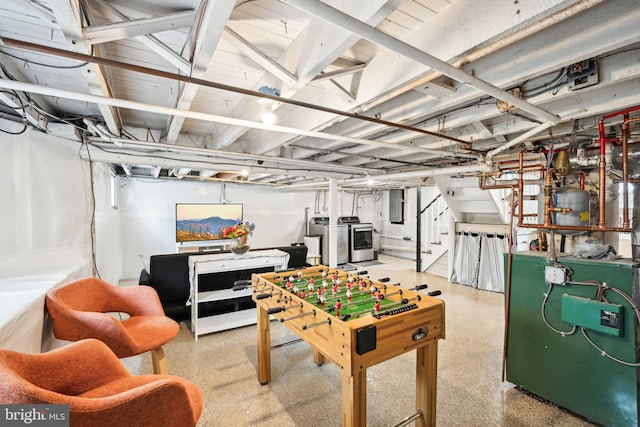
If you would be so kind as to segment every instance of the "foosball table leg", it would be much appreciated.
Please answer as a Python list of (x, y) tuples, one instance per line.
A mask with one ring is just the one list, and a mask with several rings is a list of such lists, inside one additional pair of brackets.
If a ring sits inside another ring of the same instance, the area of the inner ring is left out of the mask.
[(438, 341), (434, 338), (428, 344), (417, 349), (416, 358), (416, 411), (422, 413), (422, 417), (416, 420), (415, 426), (419, 427), (436, 427), (436, 400), (437, 378), (437, 357)]
[(270, 317), (266, 310), (259, 305), (257, 307), (257, 333), (258, 341), (257, 345), (258, 349), (258, 377), (259, 383), (263, 385), (267, 383), (271, 380), (270, 339)]
[(324, 355), (314, 348), (313, 353), (313, 358), (314, 362), (317, 366), (321, 366), (326, 363), (326, 359)]
[(347, 369), (343, 368), (342, 381), (342, 427), (355, 427), (366, 426), (366, 381), (367, 383), (366, 368), (352, 374), (350, 374)]

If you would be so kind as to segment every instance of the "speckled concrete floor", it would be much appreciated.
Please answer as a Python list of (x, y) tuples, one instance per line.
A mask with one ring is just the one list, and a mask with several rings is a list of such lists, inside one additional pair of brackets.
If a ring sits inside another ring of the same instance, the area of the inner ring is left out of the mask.
[[(185, 377), (198, 385), (204, 397), (204, 407), (199, 426), (241, 427), (246, 426), (339, 426), (341, 418), (341, 371), (331, 363), (318, 367), (313, 363), (311, 347), (302, 341), (272, 350), (272, 382), (263, 386), (257, 382), (257, 353), (255, 325), (202, 336), (195, 342), (186, 323), (182, 323), (179, 335), (165, 347), (170, 373)], [(392, 282), (408, 287), (427, 282), (430, 290), (441, 289), (446, 309), (446, 338), (439, 343), (437, 403), (437, 426), (499, 426), (590, 426), (593, 425), (562, 410), (539, 401), (515, 389), (512, 384), (501, 381), (504, 315), (502, 294), (476, 290), (466, 286), (451, 284), (439, 277), (413, 271), (414, 262), (381, 256), (382, 265), (366, 267), (372, 278), (390, 277)], [(393, 426), (414, 412), (415, 386), (415, 352), (411, 352), (367, 369), (367, 426)], [(134, 374), (151, 373), (151, 357), (147, 354), (123, 360), (129, 370)], [(272, 344), (290, 342), (298, 337), (278, 322), (271, 322)]]

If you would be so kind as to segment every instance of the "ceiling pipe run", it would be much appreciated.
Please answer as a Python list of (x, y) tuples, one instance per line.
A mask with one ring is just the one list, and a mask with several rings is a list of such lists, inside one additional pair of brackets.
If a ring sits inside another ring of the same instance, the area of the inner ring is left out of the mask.
[(63, 90), (10, 80), (0, 79), (0, 87), (10, 89), (49, 96), (123, 108), (160, 114), (178, 116), (210, 122), (214, 122), (250, 128), (296, 135), (303, 135), (321, 139), (353, 143), (396, 150), (406, 150), (439, 155), (446, 157), (479, 159), (480, 155), (456, 153), (451, 152), (370, 140), (321, 132), (311, 131), (276, 125), (269, 125), (264, 123), (226, 117), (212, 114), (190, 111), (115, 98), (111, 98)]
[(297, 106), (378, 124), (437, 137), (459, 143), (466, 147), (470, 147), (471, 143), (447, 135), (388, 121), (378, 118), (361, 115), (290, 99), (232, 86), (184, 75), (177, 74), (135, 65), (113, 60), (69, 51), (4, 37), (0, 37), (0, 45), (28, 50), (102, 65), (109, 66), (177, 81), (233, 92)]
[(349, 166), (336, 166), (311, 161), (296, 159), (277, 158), (261, 155), (254, 155), (250, 154), (218, 151), (207, 149), (191, 147), (185, 147), (132, 140), (114, 137), (108, 134), (98, 126), (89, 120), (85, 119), (84, 121), (89, 130), (99, 135), (102, 140), (116, 145), (123, 148), (147, 148), (151, 150), (176, 151), (201, 155), (224, 157), (226, 161), (238, 160), (249, 161), (263, 162), (261, 168), (266, 168), (265, 163), (271, 164), (276, 163), (278, 169), (284, 169), (285, 165), (305, 167), (316, 170), (323, 169), (327, 171), (345, 174), (354, 174), (363, 175), (369, 173), (375, 173), (376, 171), (372, 169)]

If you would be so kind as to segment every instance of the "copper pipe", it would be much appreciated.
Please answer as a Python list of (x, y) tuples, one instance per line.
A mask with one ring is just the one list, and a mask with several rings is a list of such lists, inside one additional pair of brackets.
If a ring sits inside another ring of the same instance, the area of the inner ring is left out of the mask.
[(524, 182), (523, 184), (524, 178), (524, 172), (523, 168), (524, 162), (524, 151), (519, 152), (519, 177), (520, 177), (518, 185), (518, 197), (519, 201), (518, 207), (519, 205), (518, 214), (518, 222), (522, 224), (523, 218), (523, 204)]
[(604, 137), (604, 125), (602, 119), (600, 119), (599, 126), (601, 125), (602, 127), (600, 150), (599, 161), (599, 201), (598, 224), (598, 228), (605, 227), (605, 214), (606, 192), (606, 161), (605, 154), (606, 152), (605, 143), (602, 141)]
[[(510, 219), (509, 246), (507, 258), (507, 268), (505, 288), (505, 312), (504, 335), (503, 339), (504, 343), (503, 348), (502, 371), (502, 381), (505, 382), (506, 366), (506, 358), (508, 335), (509, 315), (510, 299), (511, 277), (512, 264), (513, 230), (513, 216), (511, 214)], [(514, 199), (514, 194), (512, 191), (510, 198), (510, 203), (513, 209)], [(521, 160), (522, 162), (522, 155)]]
[(552, 205), (551, 201), (552, 195), (552, 174), (555, 169), (551, 168), (546, 171), (545, 183), (544, 188), (544, 219), (543, 224), (544, 228), (548, 228), (549, 225), (551, 225), (551, 211)]
[(370, 122), (445, 139), (459, 143), (469, 150), (472, 143), (443, 134), (366, 116), (343, 111), (282, 97), (267, 94), (206, 80), (164, 71), (99, 57), (32, 43), (4, 37), (0, 37), (0, 41), (6, 46), (28, 50), (56, 56), (118, 68), (149, 75), (213, 88), (271, 100), (296, 106), (325, 112), (350, 118)]
[(626, 228), (630, 226), (629, 220), (628, 209), (628, 150), (629, 128), (629, 113), (623, 115), (622, 136), (622, 173), (623, 195), (623, 228)]
[(502, 171), (517, 171), (521, 170), (528, 171), (533, 171), (537, 170), (540, 171), (544, 171), (545, 166), (543, 165), (528, 165), (530, 166), (526, 166), (520, 167), (521, 166), (515, 167), (501, 168)]
[[(544, 172), (545, 181), (544, 190), (545, 199), (543, 224), (527, 224), (523, 223), (524, 214), (519, 210), (517, 227), (545, 230), (591, 231), (600, 232), (632, 232), (629, 222), (628, 213), (628, 183), (640, 183), (640, 179), (628, 179), (628, 158), (629, 122), (640, 121), (640, 117), (629, 118), (629, 112), (640, 111), (640, 105), (628, 109), (606, 115), (599, 119), (598, 123), (599, 133), (599, 148), (600, 152), (599, 161), (599, 213), (597, 226), (559, 226), (551, 223), (551, 211), (555, 209), (551, 206), (552, 178), (553, 169), (549, 169)], [(607, 227), (605, 214), (606, 198), (606, 143), (613, 139), (605, 137), (604, 120), (624, 114), (623, 124), (622, 141), (621, 140), (623, 154), (622, 181), (624, 185), (623, 198), (624, 208), (622, 227)], [(522, 164), (523, 152), (520, 152), (520, 163), (519, 202), (520, 209), (523, 201), (523, 172)], [(584, 171), (579, 171), (580, 176), (579, 181), (580, 189), (584, 190), (586, 177)], [(541, 240), (545, 236), (541, 233)]]
[(580, 170), (580, 171), (575, 172), (580, 175), (579, 182), (579, 188), (582, 190), (584, 190), (585, 186), (586, 175), (584, 171)]
[(547, 230), (557, 230), (580, 231), (586, 231), (621, 232), (632, 232), (630, 227), (625, 228), (619, 227), (606, 227), (580, 226), (576, 226), (552, 225), (547, 226), (536, 224), (520, 224), (520, 223), (516, 226), (524, 228), (533, 228)]

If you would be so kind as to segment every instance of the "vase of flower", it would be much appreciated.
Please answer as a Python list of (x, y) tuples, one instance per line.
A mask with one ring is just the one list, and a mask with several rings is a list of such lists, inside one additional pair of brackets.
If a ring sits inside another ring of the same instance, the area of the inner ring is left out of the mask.
[(255, 224), (238, 220), (236, 224), (223, 229), (223, 237), (227, 239), (231, 239), (230, 249), (232, 253), (241, 255), (249, 251), (250, 247), (247, 240), (255, 228)]
[(230, 249), (232, 253), (239, 255), (246, 253), (250, 248), (248, 244), (248, 236), (241, 237), (231, 239)]

